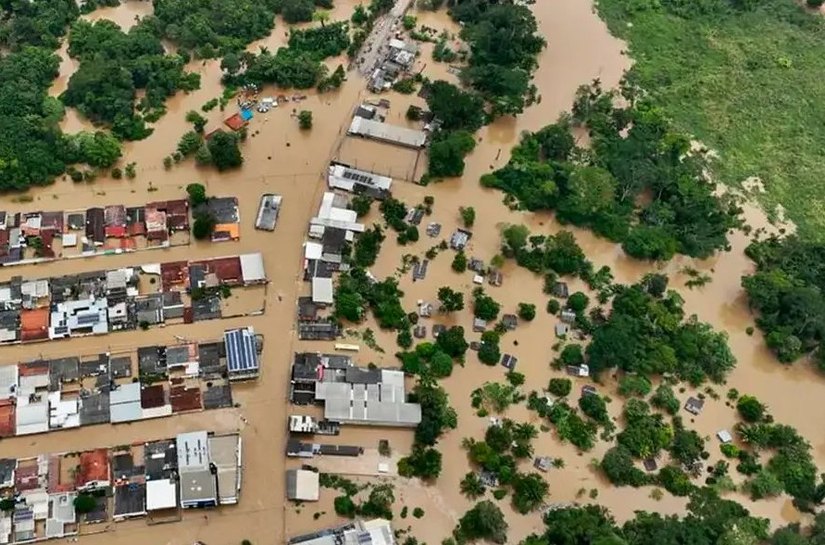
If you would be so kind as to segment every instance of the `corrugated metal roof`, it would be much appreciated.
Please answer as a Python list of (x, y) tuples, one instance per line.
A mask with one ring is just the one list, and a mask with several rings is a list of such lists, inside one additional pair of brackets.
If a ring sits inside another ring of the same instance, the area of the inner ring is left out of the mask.
[(260, 366), (257, 350), (257, 344), (253, 328), (252, 327), (231, 330), (224, 332), (224, 341), (227, 357), (227, 369), (230, 374), (235, 373), (242, 373), (246, 374), (258, 371)]

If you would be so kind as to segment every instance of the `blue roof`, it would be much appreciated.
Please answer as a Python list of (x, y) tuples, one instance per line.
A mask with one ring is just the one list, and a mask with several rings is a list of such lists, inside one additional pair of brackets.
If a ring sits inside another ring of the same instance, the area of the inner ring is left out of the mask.
[(248, 121), (252, 119), (253, 115), (253, 112), (249, 109), (242, 109), (240, 112), (241, 117), (244, 121)]
[(259, 360), (257, 350), (257, 344), (253, 328), (242, 328), (224, 332), (224, 338), (227, 360), (227, 369), (230, 374), (235, 373), (242, 373), (257, 372), (259, 369)]

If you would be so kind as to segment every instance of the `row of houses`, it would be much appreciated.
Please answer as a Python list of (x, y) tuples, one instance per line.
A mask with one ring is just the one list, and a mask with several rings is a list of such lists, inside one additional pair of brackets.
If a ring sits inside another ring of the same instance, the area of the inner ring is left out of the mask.
[(260, 371), (260, 355), (263, 341), (251, 328), (227, 329), (222, 341), (187, 342), (169, 346), (153, 345), (115, 354), (106, 353), (84, 357), (75, 356), (0, 366), (0, 437), (30, 435), (84, 426), (109, 423), (115, 424), (168, 416), (181, 413), (229, 407), (233, 405), (231, 382), (256, 378)]
[[(82, 257), (104, 253), (118, 253), (150, 248), (160, 248), (189, 243), (189, 202), (184, 199), (148, 203), (144, 206), (128, 207), (120, 204), (69, 211), (40, 211), (16, 213), (0, 212), (0, 265), (14, 265), (74, 257)], [(179, 240), (174, 240), (176, 233), (183, 233)]]
[(31, 342), (109, 333), (113, 331), (143, 328), (175, 320), (186, 323), (222, 317), (221, 300), (223, 287), (240, 287), (267, 283), (261, 253), (254, 253), (194, 261), (183, 261), (151, 264), (42, 279), (24, 279), (18, 276), (0, 285), (0, 343)]
[(238, 503), (241, 488), (242, 444), (239, 433), (217, 434), (204, 431), (179, 434), (176, 438), (110, 448), (102, 448), (81, 452), (47, 454), (21, 459), (0, 459), (0, 500), (5, 504), (0, 513), (0, 544), (61, 538), (78, 534), (79, 524), (92, 524), (157, 514), (172, 513), (182, 508), (213, 507)]

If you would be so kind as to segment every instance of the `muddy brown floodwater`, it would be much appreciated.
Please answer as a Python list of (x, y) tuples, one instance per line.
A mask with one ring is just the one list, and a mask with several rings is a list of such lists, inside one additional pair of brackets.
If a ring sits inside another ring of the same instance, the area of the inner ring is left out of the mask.
[[(213, 339), (228, 327), (251, 325), (266, 337), (260, 380), (235, 388), (240, 407), (126, 425), (93, 427), (0, 441), (0, 456), (22, 456), (149, 440), (195, 429), (241, 430), (244, 441), (244, 480), (239, 505), (202, 513), (189, 513), (176, 525), (148, 526), (141, 520), (112, 524), (105, 532), (80, 538), (85, 543), (188, 545), (198, 539), (212, 545), (237, 544), (242, 538), (257, 543), (285, 543), (285, 537), (338, 522), (332, 504), (335, 492), (323, 489), (320, 503), (295, 507), (284, 502), (284, 469), (298, 462), (284, 460), (286, 428), (288, 377), (292, 351), (331, 351), (331, 344), (298, 342), (294, 334), (295, 299), (309, 289), (300, 279), (302, 247), (308, 219), (313, 215), (326, 184), (322, 176), (331, 157), (338, 157), (406, 179), (420, 175), (410, 151), (343, 139), (354, 106), (369, 95), (362, 80), (352, 71), (342, 90), (282, 106), (266, 114), (256, 114), (250, 125), (243, 169), (221, 175), (187, 161), (165, 171), (161, 162), (188, 128), (183, 115), (221, 94), (219, 61), (194, 61), (188, 68), (201, 74), (201, 90), (173, 97), (150, 139), (124, 144), (124, 163), (136, 161), (138, 177), (131, 181), (100, 179), (89, 185), (60, 180), (50, 187), (33, 189), (34, 203), (3, 202), (6, 211), (70, 209), (123, 202), (126, 206), (181, 196), (187, 183), (201, 181), (212, 195), (236, 195), (241, 203), (241, 240), (233, 243), (202, 244), (159, 251), (0, 270), (2, 282), (13, 275), (47, 276), (125, 265), (262, 251), (270, 283), (265, 316), (213, 321), (190, 325), (2, 349), (2, 362), (100, 351), (173, 341), (176, 335), (197, 339)], [(577, 86), (599, 77), (605, 87), (614, 87), (631, 62), (621, 54), (625, 44), (612, 37), (586, 0), (556, 0), (532, 6), (549, 47), (541, 54), (535, 80), (542, 100), (516, 119), (502, 119), (480, 131), (463, 178), (423, 187), (400, 181), (393, 186), (396, 196), (412, 206), (429, 194), (435, 197), (434, 215), (424, 220), (442, 222), (445, 237), (458, 225), (458, 207), (473, 205), (478, 218), (467, 254), (488, 260), (497, 254), (501, 224), (524, 223), (535, 232), (552, 233), (561, 229), (549, 214), (526, 214), (507, 210), (500, 193), (480, 188), (478, 177), (505, 163), (521, 132), (541, 128), (570, 107)], [(731, 251), (704, 262), (678, 258), (664, 268), (684, 298), (687, 311), (727, 332), (739, 364), (728, 385), (766, 401), (777, 420), (795, 426), (812, 442), (819, 467), (825, 467), (825, 444), (818, 426), (825, 418), (825, 405), (813, 402), (819, 399), (823, 381), (805, 365), (782, 366), (766, 351), (758, 334), (748, 337), (744, 329), (753, 323), (738, 282), (752, 266), (742, 252), (748, 241), (743, 233), (734, 233)], [(481, 437), (488, 421), (474, 415), (469, 393), (486, 381), (504, 381), (503, 368), (482, 366), (471, 352), (465, 365), (443, 382), (459, 415), (459, 429), (446, 434), (438, 446), (444, 454), (444, 472), (433, 487), (395, 477), (398, 506), (423, 507), (426, 517), (396, 521), (423, 542), (440, 543), (470, 504), (459, 492), (458, 483), (470, 467), (460, 446), (462, 437)], [(562, 458), (566, 467), (548, 472), (552, 502), (585, 501), (591, 489), (599, 490), (597, 500), (625, 520), (638, 508), (676, 514), (684, 510), (684, 501), (666, 494), (659, 502), (650, 496), (651, 489), (613, 489), (591, 469), (591, 459), (602, 455), (605, 444), (582, 456), (546, 431), (535, 442), (536, 454)], [(536, 302), (538, 317), (504, 337), (502, 351), (517, 356), (528, 390), (544, 387), (551, 375), (554, 318), (545, 313), (540, 279), (508, 262), (503, 287), (486, 289), (503, 305), (503, 312), (513, 312), (519, 302)], [(455, 274), (450, 270), (451, 251), (432, 261), (426, 280), (412, 283), (409, 272), (400, 276), (405, 308), (412, 310), (419, 299), (434, 301), (438, 287), (449, 284), (470, 294), (472, 276)], [(596, 266), (609, 265), (618, 282), (632, 282), (657, 266), (631, 261), (614, 245), (574, 228), (579, 243)], [(347, 428), (334, 442), (376, 447), (380, 438), (389, 439), (395, 455), (407, 453), (413, 440), (411, 431)], [(416, 245), (398, 247), (390, 234), (373, 272), (380, 277), (396, 273), (404, 253), (422, 254), (439, 240), (424, 236)], [(277, 229), (270, 234), (252, 228), (261, 193), (281, 193), (284, 202)], [(152, 11), (150, 2), (127, 0), (120, 7), (98, 10), (87, 19), (112, 19), (125, 28)], [(734, 413), (721, 402), (710, 403), (693, 424), (704, 436), (734, 425)], [(363, 348), (357, 359), (362, 364), (394, 365), (395, 338), (368, 322), (385, 353)], [(737, 497), (757, 513), (779, 524), (800, 518), (785, 497), (753, 504)], [(502, 500), (510, 527), (509, 543), (541, 529), (540, 517), (515, 515)], [(713, 282), (696, 290), (685, 289), (680, 269), (687, 264), (713, 274)], [(422, 99), (390, 93), (390, 122), (401, 123), (408, 104), (423, 105)], [(446, 65), (432, 62), (427, 44), (418, 66), (430, 77), (456, 81)], [(286, 42), (287, 26), (279, 19), (271, 36), (248, 46), (274, 49)], [(76, 66), (61, 48), (62, 64), (51, 93), (60, 94)], [(438, 29), (458, 30), (444, 13), (418, 13), (419, 22)], [(471, 315), (468, 311), (448, 317), (437, 316), (429, 323), (461, 324), (470, 332)], [(300, 132), (293, 110), (308, 109), (314, 113), (313, 130)], [(70, 133), (91, 125), (71, 109), (62, 126)], [(338, 0), (331, 20), (347, 19), (356, 2)], [(511, 408), (506, 415), (519, 420), (536, 421), (523, 405)], [(231, 102), (226, 112), (210, 111), (208, 130), (236, 110)], [(764, 214), (748, 207), (748, 221), (755, 227), (767, 225)], [(720, 456), (712, 437), (709, 446), (712, 462)], [(613, 402), (610, 411), (618, 415), (620, 402)], [(279, 94), (277, 89), (264, 89), (263, 94)], [(366, 220), (379, 220), (376, 210)]]

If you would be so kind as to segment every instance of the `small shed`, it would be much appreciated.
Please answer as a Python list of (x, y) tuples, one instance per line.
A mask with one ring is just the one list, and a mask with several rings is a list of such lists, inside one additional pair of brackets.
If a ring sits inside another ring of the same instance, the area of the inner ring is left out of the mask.
[(569, 328), (568, 328), (567, 324), (562, 323), (558, 323), (555, 327), (555, 333), (556, 337), (561, 338), (562, 338), (566, 337)]
[(540, 471), (547, 472), (552, 466), (552, 460), (548, 457), (544, 456), (535, 458), (533, 466)]
[(595, 386), (591, 385), (584, 385), (581, 389), (581, 393), (582, 397), (589, 395), (597, 395), (597, 390)]
[(573, 310), (565, 309), (561, 311), (560, 317), (561, 321), (568, 324), (573, 323), (576, 319), (576, 314)]
[(508, 330), (515, 330), (518, 324), (518, 319), (516, 315), (512, 314), (506, 314), (502, 316), (502, 323), (504, 327)]
[(689, 397), (685, 404), (684, 409), (688, 412), (694, 415), (699, 415), (703, 408), (704, 404), (704, 400), (693, 397)]
[(509, 354), (504, 354), (502, 357), (501, 364), (510, 371), (514, 370), (518, 362), (518, 358)]
[(721, 443), (726, 444), (732, 442), (733, 438), (729, 431), (728, 431), (724, 429), (717, 432), (717, 437)]
[(553, 286), (551, 291), (554, 296), (562, 298), (567, 298), (569, 295), (569, 290), (567, 284), (563, 282), (556, 282)]
[(224, 120), (224, 124), (232, 130), (237, 131), (244, 127), (248, 122), (242, 117), (241, 113), (236, 113)]
[(286, 479), (287, 499), (291, 501), (318, 501), (320, 496), (320, 485), (319, 474), (314, 471), (299, 469), (295, 469), (286, 471)]
[(474, 318), (472, 327), (474, 332), (481, 332), (485, 331), (487, 326), (487, 322), (485, 320), (478, 318)]

